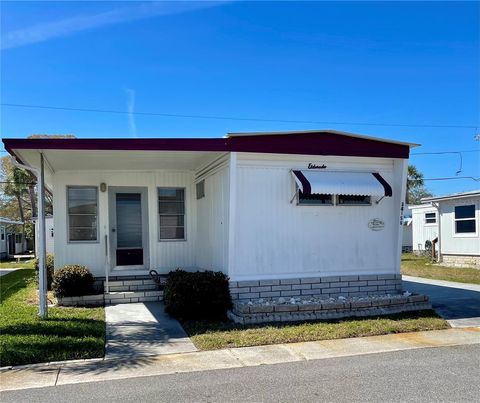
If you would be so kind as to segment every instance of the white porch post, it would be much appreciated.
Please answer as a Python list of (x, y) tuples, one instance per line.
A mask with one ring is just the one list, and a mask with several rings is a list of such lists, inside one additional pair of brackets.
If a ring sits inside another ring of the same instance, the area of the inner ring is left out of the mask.
[(231, 278), (232, 273), (234, 269), (235, 255), (235, 228), (236, 206), (236, 186), (237, 176), (237, 152), (230, 152), (229, 159), (229, 199), (228, 240), (228, 274)]
[(39, 317), (44, 318), (48, 317), (47, 298), (47, 284), (46, 261), (46, 243), (45, 220), (45, 196), (44, 173), (44, 158), (43, 153), (40, 153), (40, 169), (38, 177), (38, 211), (39, 233), (38, 239), (39, 265)]

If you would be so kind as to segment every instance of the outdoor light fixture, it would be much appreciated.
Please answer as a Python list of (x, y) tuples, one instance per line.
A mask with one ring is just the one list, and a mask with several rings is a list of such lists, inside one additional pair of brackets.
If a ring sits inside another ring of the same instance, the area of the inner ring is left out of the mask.
[(107, 189), (107, 184), (103, 182), (100, 185), (100, 190), (101, 192), (105, 192)]

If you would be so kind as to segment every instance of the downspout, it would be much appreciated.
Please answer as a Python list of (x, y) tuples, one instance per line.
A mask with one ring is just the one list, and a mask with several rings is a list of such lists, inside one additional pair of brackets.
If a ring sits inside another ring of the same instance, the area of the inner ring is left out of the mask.
[(437, 212), (438, 232), (438, 248), (437, 261), (439, 264), (442, 260), (441, 245), (441, 229), (440, 210), (439, 203), (432, 202), (432, 205), (436, 208)]
[(47, 297), (47, 285), (46, 262), (46, 243), (45, 220), (45, 195), (44, 172), (44, 158), (43, 153), (40, 153), (40, 169), (18, 163), (13, 157), (11, 160), (12, 164), (17, 167), (34, 173), (38, 181), (38, 212), (37, 217), (38, 215), (39, 238), (38, 236), (39, 243), (38, 247), (39, 255), (38, 257), (39, 261), (39, 316), (42, 318), (47, 318), (48, 314)]

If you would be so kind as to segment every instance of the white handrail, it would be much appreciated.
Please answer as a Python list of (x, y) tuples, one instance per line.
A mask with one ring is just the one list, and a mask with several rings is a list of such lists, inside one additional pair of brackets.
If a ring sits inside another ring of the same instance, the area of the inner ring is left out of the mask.
[(108, 294), (109, 292), (109, 270), (108, 247), (108, 236), (106, 233), (105, 236), (105, 277), (104, 292)]

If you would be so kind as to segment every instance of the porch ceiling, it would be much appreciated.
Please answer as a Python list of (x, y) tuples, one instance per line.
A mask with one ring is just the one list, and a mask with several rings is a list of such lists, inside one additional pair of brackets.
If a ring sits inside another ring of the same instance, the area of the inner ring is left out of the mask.
[(55, 171), (112, 170), (157, 170), (161, 169), (182, 170), (195, 170), (199, 168), (222, 155), (224, 153), (218, 152), (195, 152), (173, 151), (162, 151), (92, 150), (14, 150), (16, 154), (25, 162), (30, 165), (35, 167), (39, 167), (39, 151), (42, 151), (47, 161), (47, 167)]

